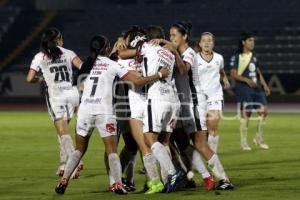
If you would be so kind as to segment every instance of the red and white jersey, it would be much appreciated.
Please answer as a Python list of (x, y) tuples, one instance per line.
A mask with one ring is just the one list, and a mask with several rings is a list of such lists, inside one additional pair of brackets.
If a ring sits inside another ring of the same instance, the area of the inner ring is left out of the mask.
[(113, 82), (117, 76), (122, 79), (128, 74), (128, 70), (123, 66), (120, 65), (116, 62), (106, 57), (98, 56), (90, 73), (87, 77), (84, 82), (84, 88), (79, 109), (82, 112), (86, 112), (90, 114), (113, 114)]
[[(181, 103), (187, 103), (191, 102), (191, 94), (189, 80), (189, 74), (182, 75), (180, 74), (178, 68), (175, 72), (175, 82), (179, 99)], [(192, 48), (188, 47), (183, 53), (181, 56), (184, 62), (188, 63), (191, 67), (195, 65), (196, 63), (196, 53)]]
[(208, 101), (224, 100), (223, 99), (223, 93), (222, 86), (220, 82), (220, 70), (224, 68), (224, 61), (223, 56), (217, 53), (213, 52), (213, 56), (211, 60), (207, 61), (201, 57), (200, 53), (197, 53), (196, 57), (196, 61), (197, 63), (193, 68), (192, 66), (193, 82), (194, 83), (197, 93), (203, 92), (207, 97)]
[(41, 52), (37, 53), (32, 61), (30, 68), (38, 72), (40, 69), (42, 72), (48, 88), (48, 92), (50, 97), (56, 97), (63, 96), (64, 91), (67, 90), (71, 90), (72, 88), (72, 60), (77, 56), (73, 51), (60, 47), (59, 47), (62, 52), (62, 54), (59, 59), (55, 60), (54, 62), (43, 53)]
[[(121, 65), (125, 67), (129, 71), (136, 71), (141, 77), (142, 75), (142, 65), (139, 63), (134, 59), (119, 59), (117, 62)], [(142, 97), (140, 96), (145, 96), (145, 94), (143, 94), (142, 87), (138, 87), (131, 83), (130, 86), (131, 86), (128, 94), (129, 98), (136, 98), (138, 99)]]
[(175, 83), (173, 79), (173, 75), (175, 60), (175, 56), (167, 49), (160, 46), (148, 44), (149, 43), (143, 43), (141, 50), (141, 54), (143, 57), (143, 76), (148, 76), (155, 75), (163, 67), (167, 67), (170, 71), (169, 76), (161, 80), (155, 82), (147, 86), (149, 87), (148, 92), (148, 99), (155, 99), (173, 102), (177, 102), (178, 98), (175, 87)]

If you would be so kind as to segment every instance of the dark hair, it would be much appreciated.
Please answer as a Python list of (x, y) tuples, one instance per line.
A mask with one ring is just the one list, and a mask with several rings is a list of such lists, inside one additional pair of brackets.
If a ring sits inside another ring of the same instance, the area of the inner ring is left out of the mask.
[(190, 32), (192, 28), (192, 24), (189, 22), (184, 21), (180, 21), (175, 23), (170, 27), (175, 28), (179, 31), (177, 32), (179, 32), (183, 35), (187, 35), (187, 42), (190, 35)]
[(254, 33), (253, 32), (249, 32), (245, 31), (241, 33), (240, 38), (238, 44), (238, 53), (243, 53), (243, 47), (244, 49), (243, 42), (243, 41), (247, 40), (249, 38), (254, 37)]
[(149, 25), (151, 26), (148, 26), (146, 30), (147, 32), (147, 36), (148, 40), (155, 39), (165, 39), (165, 34), (163, 29), (162, 28), (162, 27), (154, 25)]
[(132, 26), (132, 28), (125, 33), (124, 36), (125, 39), (128, 38), (129, 44), (128, 43), (128, 48), (135, 49), (133, 48), (138, 48), (140, 46), (146, 41), (148, 41), (147, 36), (147, 34), (145, 30), (140, 27), (135, 25), (136, 26)]
[(86, 61), (84, 61), (79, 72), (79, 74), (88, 73), (90, 73), (91, 69), (92, 69), (95, 62), (99, 54), (100, 55), (106, 56), (107, 52), (107, 48), (109, 48), (110, 44), (108, 39), (105, 36), (101, 35), (95, 35), (90, 41), (90, 42), (89, 46), (91, 55), (88, 57)]
[(60, 31), (56, 28), (53, 27), (48, 29), (42, 34), (41, 41), (40, 50), (49, 58), (53, 61), (54, 61), (59, 58), (62, 54), (62, 51), (57, 46), (57, 39), (62, 36), (61, 35)]

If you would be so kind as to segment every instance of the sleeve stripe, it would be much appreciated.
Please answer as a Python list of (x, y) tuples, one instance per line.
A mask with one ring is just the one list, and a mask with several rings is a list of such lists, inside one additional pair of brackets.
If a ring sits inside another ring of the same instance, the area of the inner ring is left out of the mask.
[(36, 72), (39, 72), (35, 69), (30, 67), (30, 69)]
[(130, 73), (128, 72), (124, 74), (121, 78), (122, 79), (123, 79)]

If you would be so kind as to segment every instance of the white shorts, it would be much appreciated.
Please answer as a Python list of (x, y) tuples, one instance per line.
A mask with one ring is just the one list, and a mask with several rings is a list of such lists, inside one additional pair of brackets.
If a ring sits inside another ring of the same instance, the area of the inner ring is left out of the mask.
[(79, 93), (76, 87), (73, 87), (72, 89), (65, 92), (63, 97), (59, 96), (55, 97), (49, 97), (49, 95), (47, 91), (46, 94), (46, 103), (48, 108), (48, 112), (51, 118), (54, 122), (61, 119), (70, 120), (79, 104)]
[(206, 131), (207, 129), (207, 117), (208, 111), (213, 110), (217, 110), (222, 111), (223, 105), (223, 100), (209, 101), (207, 101), (207, 99), (206, 95), (197, 93), (197, 97), (198, 103), (196, 106), (193, 106), (192, 112), (194, 116), (193, 116), (195, 123), (197, 131)]
[(135, 119), (142, 121), (143, 121), (144, 118), (144, 114), (145, 106), (147, 102), (146, 98), (143, 96), (142, 95), (138, 96), (134, 95), (136, 96), (129, 96), (130, 115), (130, 118)]
[(95, 127), (97, 128), (99, 133), (102, 138), (110, 136), (117, 135), (117, 127), (116, 116), (114, 115), (104, 115), (98, 114), (100, 115), (94, 115), (81, 112), (78, 112), (78, 115), (76, 127), (76, 133), (82, 137), (86, 137), (91, 135)]
[(179, 102), (175, 103), (164, 101), (149, 99), (144, 111), (145, 116), (143, 122), (143, 132), (145, 133), (150, 132), (159, 133), (163, 131), (166, 132), (171, 133), (176, 126), (176, 124), (180, 109), (180, 105)]
[(207, 101), (207, 111), (213, 110), (222, 111), (223, 109), (223, 100), (217, 100), (215, 101)]

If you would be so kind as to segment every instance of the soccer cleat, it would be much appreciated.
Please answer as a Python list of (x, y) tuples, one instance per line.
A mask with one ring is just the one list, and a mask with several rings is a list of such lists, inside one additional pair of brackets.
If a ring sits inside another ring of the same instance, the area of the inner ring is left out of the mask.
[(222, 179), (224, 180), (220, 180), (218, 186), (217, 185), (216, 190), (232, 190), (234, 189), (234, 185), (228, 180)]
[(162, 182), (159, 180), (152, 180), (154, 181), (149, 181), (148, 180), (147, 185), (149, 189), (145, 192), (145, 194), (149, 194), (160, 193), (164, 190), (164, 186)]
[(80, 162), (80, 163), (74, 171), (71, 176), (72, 179), (78, 179), (80, 174), (78, 173), (85, 168), (84, 167), (84, 166), (82, 162)]
[(269, 147), (264, 141), (262, 137), (257, 136), (253, 139), (253, 143), (258, 146), (262, 149), (266, 149), (265, 150), (269, 149)]
[(111, 187), (110, 189), (112, 193), (113, 192), (117, 194), (124, 195), (128, 194), (128, 191), (125, 189), (123, 187), (121, 183), (114, 183)]
[(57, 175), (61, 177), (63, 176), (65, 168), (65, 164), (61, 164), (58, 168), (56, 172), (56, 176)]
[(165, 188), (165, 192), (167, 193), (174, 192), (176, 189), (176, 187), (178, 184), (183, 178), (183, 173), (180, 171), (176, 172), (176, 173), (172, 175), (168, 175), (167, 184), (166, 182)]
[(135, 185), (136, 184), (132, 183), (124, 178), (122, 178), (122, 182), (123, 186), (128, 192), (132, 192), (136, 190)]
[(65, 178), (63, 178), (56, 187), (55, 190), (56, 193), (59, 194), (64, 194), (68, 184), (68, 180)]
[(215, 182), (213, 178), (213, 177), (210, 176), (204, 179), (202, 180), (204, 180), (204, 184), (203, 184), (206, 190), (209, 191), (215, 189)]
[(252, 150), (250, 146), (245, 142), (241, 142), (241, 146), (240, 144), (242, 150), (244, 151), (248, 151)]

